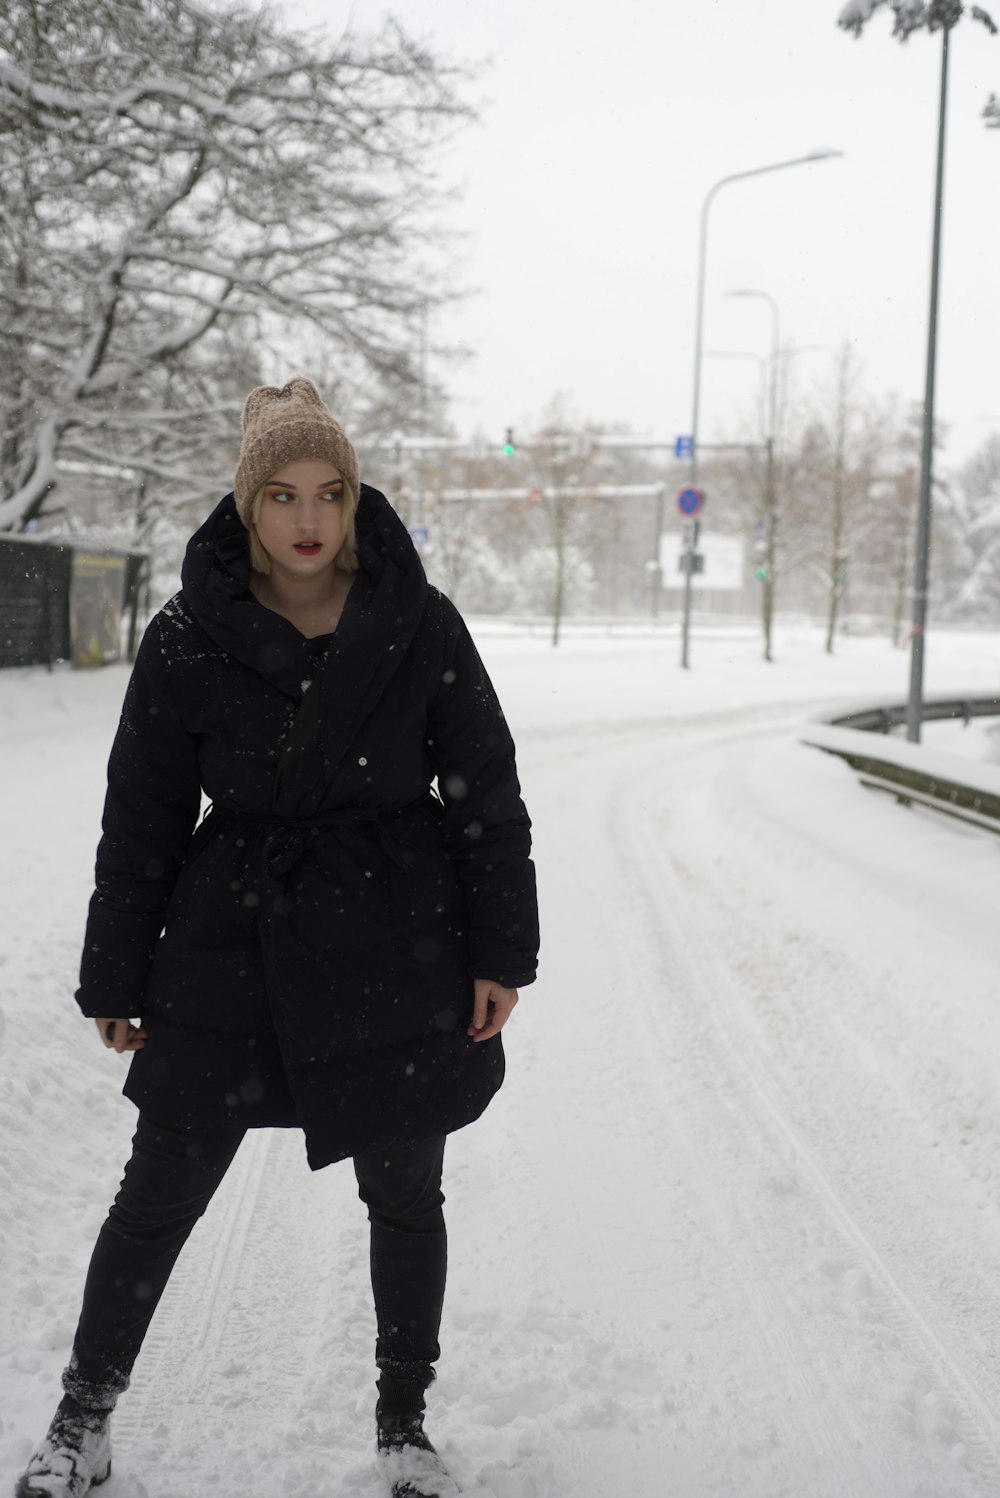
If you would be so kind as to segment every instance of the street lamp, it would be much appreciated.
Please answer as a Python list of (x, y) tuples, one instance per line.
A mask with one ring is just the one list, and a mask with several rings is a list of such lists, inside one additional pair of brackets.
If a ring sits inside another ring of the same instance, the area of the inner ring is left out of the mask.
[(933, 458), (938, 309), (941, 248), (950, 25), (943, 26), (938, 120), (930, 295), (921, 448), (921, 466), (918, 499), (909, 692), (907, 704), (907, 741), (920, 743), (923, 712), (924, 656), (928, 598)]
[[(909, 696), (907, 706), (907, 740), (919, 744), (923, 711), (924, 644), (927, 616), (933, 466), (936, 360), (944, 175), (944, 164), (948, 90), (950, 33), (967, 10), (970, 18), (983, 24), (992, 36), (999, 30), (988, 13), (980, 5), (965, 5), (958, 0), (937, 0), (928, 4), (891, 0), (894, 13), (893, 34), (904, 42), (914, 30), (942, 31), (942, 43), (937, 132), (937, 149), (933, 220), (930, 291), (921, 448), (921, 462), (917, 522)], [(838, 19), (838, 25), (858, 36), (884, 0), (847, 0)], [(995, 98), (991, 98), (983, 113), (989, 120), (997, 114)]]
[[(728, 175), (715, 183), (704, 198), (700, 218), (698, 273), (696, 297), (696, 321), (691, 442), (690, 481), (692, 486), (696, 485), (698, 470), (698, 430), (703, 333), (706, 259), (709, 210), (716, 195), (724, 187), (734, 182), (797, 166), (810, 164), (842, 155), (840, 151), (822, 148), (803, 156)], [(688, 669), (693, 555), (697, 545), (698, 523), (696, 519), (692, 528), (692, 542), (686, 550), (684, 604), (681, 665)]]

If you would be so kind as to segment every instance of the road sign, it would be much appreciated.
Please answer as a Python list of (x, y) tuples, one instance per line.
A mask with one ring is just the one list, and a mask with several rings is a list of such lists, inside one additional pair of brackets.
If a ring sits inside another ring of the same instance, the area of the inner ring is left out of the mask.
[(409, 533), (414, 543), (415, 547), (419, 550), (426, 546), (429, 538), (429, 532), (428, 527), (421, 525), (414, 525), (409, 528)]
[(705, 502), (705, 497), (702, 490), (691, 487), (686, 487), (680, 491), (677, 500), (677, 505), (681, 514), (688, 516), (696, 515), (702, 508)]
[[(664, 532), (661, 537), (660, 558), (661, 573), (666, 589), (683, 586), (683, 576), (686, 564), (682, 559), (689, 550), (703, 559), (700, 565), (696, 562), (692, 574), (692, 584), (695, 589), (709, 589), (713, 591), (741, 591), (745, 584), (745, 546), (741, 537), (701, 530), (696, 547), (689, 547), (676, 532)], [(672, 580), (672, 574), (683, 574), (677, 581)]]
[(693, 456), (694, 441), (692, 435), (678, 435), (675, 439), (674, 449), (675, 459), (689, 458)]

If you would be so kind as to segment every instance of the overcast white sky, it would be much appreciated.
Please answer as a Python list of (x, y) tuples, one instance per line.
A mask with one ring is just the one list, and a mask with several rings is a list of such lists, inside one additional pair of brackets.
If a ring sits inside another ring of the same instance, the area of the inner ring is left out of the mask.
[[(940, 37), (919, 33), (903, 45), (891, 37), (891, 14), (880, 11), (858, 41), (835, 26), (842, 0), (434, 0), (282, 0), (292, 23), (367, 30), (389, 11), (452, 58), (488, 63), (474, 91), (483, 115), (449, 154), (449, 174), (466, 189), (453, 211), (455, 229), (467, 234), (459, 269), (478, 294), (430, 333), (468, 348), (474, 357), (450, 378), (454, 422), (464, 435), (479, 427), (499, 441), (507, 424), (524, 430), (556, 392), (565, 392), (583, 417), (670, 437), (690, 430), (698, 222), (703, 196), (720, 177), (829, 146), (845, 157), (723, 188), (711, 210), (704, 347), (768, 353), (772, 328), (766, 302), (725, 298), (727, 288), (752, 288), (770, 293), (780, 305), (782, 343), (825, 346), (793, 360), (803, 390), (827, 374), (833, 351), (847, 337), (863, 362), (868, 389), (919, 401), (923, 395)], [(1000, 40), (966, 17), (953, 34), (937, 407), (951, 429), (943, 464), (959, 462), (1000, 425), (1000, 130), (986, 128), (980, 113), (990, 92), (1000, 93)], [(758, 371), (752, 360), (708, 359), (703, 368), (701, 432), (706, 441), (736, 436), (754, 406)]]

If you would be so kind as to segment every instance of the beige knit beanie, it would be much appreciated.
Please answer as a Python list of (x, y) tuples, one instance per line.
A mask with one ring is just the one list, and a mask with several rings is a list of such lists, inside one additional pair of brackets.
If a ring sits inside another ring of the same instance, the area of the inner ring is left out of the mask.
[(234, 495), (239, 518), (250, 529), (254, 499), (263, 484), (286, 463), (302, 459), (327, 459), (336, 467), (356, 498), (359, 492), (359, 467), (355, 449), (324, 403), (312, 381), (303, 377), (295, 377), (282, 387), (257, 387), (247, 396), (242, 415), (243, 438), (234, 486)]

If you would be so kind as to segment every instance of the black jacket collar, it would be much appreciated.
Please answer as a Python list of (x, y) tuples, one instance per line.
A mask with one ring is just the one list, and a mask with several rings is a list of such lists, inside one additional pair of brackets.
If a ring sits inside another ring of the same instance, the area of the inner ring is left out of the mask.
[[(406, 529), (383, 494), (362, 483), (356, 519), (359, 572), (329, 653), (325, 675), (326, 697), (335, 691), (341, 697), (338, 741), (342, 740), (345, 716), (355, 721), (368, 710), (397, 666), (423, 612), (428, 587), (423, 566)], [(225, 496), (190, 540), (182, 568), (182, 595), (200, 626), (218, 646), (298, 701), (307, 658), (302, 636), (289, 621), (259, 605), (250, 592), (249, 539), (231, 493)]]

